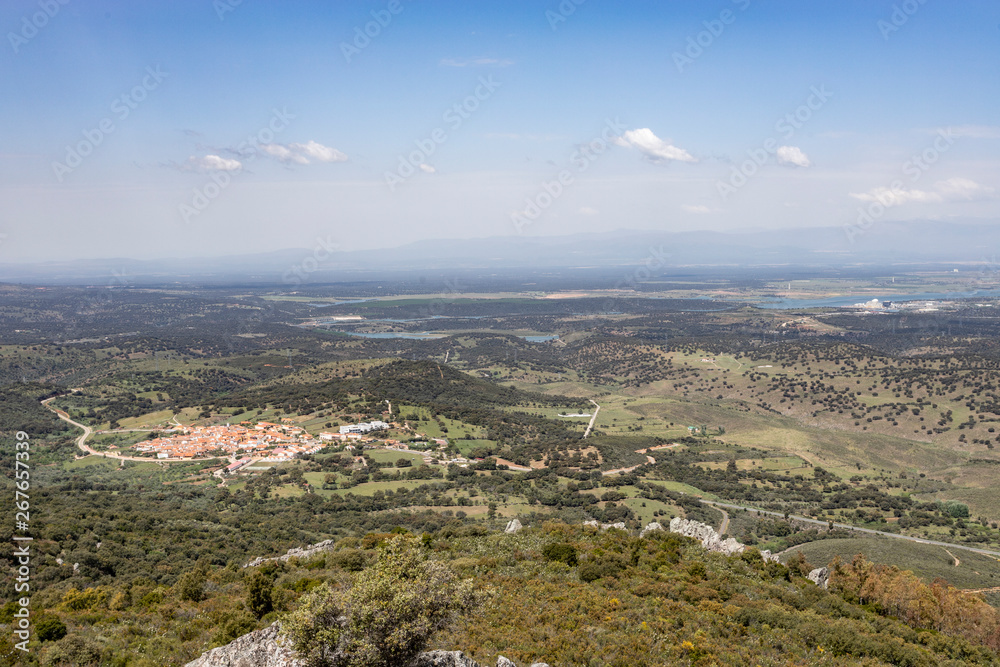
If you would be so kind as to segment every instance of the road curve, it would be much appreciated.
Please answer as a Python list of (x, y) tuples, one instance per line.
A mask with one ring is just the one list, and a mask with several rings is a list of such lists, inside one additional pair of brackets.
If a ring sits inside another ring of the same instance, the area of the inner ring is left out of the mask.
[[(853, 526), (849, 524), (833, 522), (832, 526), (861, 533), (896, 539), (900, 539), (917, 543), (958, 549), (995, 557), (1000, 557), (1000, 552), (952, 543), (938, 541)], [(701, 503), (721, 509), (725, 508), (758, 512), (762, 514), (785, 518), (785, 514), (781, 512), (762, 510), (756, 508), (700, 499)], [(789, 518), (806, 523), (823, 526), (828, 526), (831, 522), (824, 521), (796, 515), (788, 514)]]
[(584, 439), (588, 437), (595, 423), (600, 407), (596, 402), (591, 399), (587, 399), (595, 406), (595, 410), (592, 416), (583, 436)]
[(82, 435), (78, 437), (75, 444), (83, 451), (89, 455), (97, 455), (100, 453), (85, 444), (86, 439), (93, 433), (92, 428), (73, 420), (69, 416), (66, 412), (50, 406), (49, 403), (61, 396), (55, 396), (40, 402), (47, 408), (55, 413), (57, 417), (84, 431)]
[(728, 512), (721, 508), (716, 508), (722, 513), (723, 517), (718, 533), (721, 536), (726, 534), (728, 530), (730, 519)]
[(129, 457), (109, 452), (101, 452), (94, 449), (85, 444), (86, 440), (94, 432), (91, 428), (70, 418), (66, 412), (50, 406), (50, 402), (64, 395), (59, 395), (40, 401), (43, 405), (55, 414), (60, 419), (84, 431), (82, 435), (77, 438), (76, 445), (87, 455), (101, 456), (118, 460), (129, 461), (161, 463), (187, 462), (204, 459), (183, 458), (161, 459), (151, 459), (147, 457)]

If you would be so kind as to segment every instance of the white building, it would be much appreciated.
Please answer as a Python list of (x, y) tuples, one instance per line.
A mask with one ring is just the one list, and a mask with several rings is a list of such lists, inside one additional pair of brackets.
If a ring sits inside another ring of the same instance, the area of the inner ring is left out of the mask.
[(339, 430), (340, 434), (357, 434), (368, 433), (372, 431), (383, 430), (389, 428), (389, 424), (382, 421), (373, 421), (371, 422), (364, 422), (356, 424), (341, 426)]

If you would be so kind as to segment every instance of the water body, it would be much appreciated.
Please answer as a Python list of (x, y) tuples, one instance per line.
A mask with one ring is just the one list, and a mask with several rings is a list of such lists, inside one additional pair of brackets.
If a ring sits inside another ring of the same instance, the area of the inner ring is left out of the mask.
[(377, 300), (374, 298), (362, 298), (364, 299), (343, 300), (328, 302), (318, 302), (306, 303), (306, 305), (319, 308), (339, 305), (364, 303)]
[(960, 292), (938, 292), (918, 293), (903, 295), (874, 295), (833, 297), (818, 299), (805, 299), (781, 298), (755, 302), (756, 306), (768, 309), (836, 308), (853, 306), (876, 298), (881, 302), (889, 301), (894, 303), (914, 301), (949, 301), (959, 299), (1000, 297), (1000, 289)]
[(381, 332), (375, 333), (353, 332), (343, 332), (349, 335), (360, 337), (376, 339), (397, 339), (428, 340), (446, 337), (446, 334), (438, 334), (426, 332), (415, 333), (407, 332)]
[[(400, 339), (423, 340), (437, 339), (459, 334), (451, 334), (428, 332), (380, 332), (376, 333), (354, 332), (343, 332), (349, 335), (367, 338), (378, 339), (392, 339), (396, 338)], [(529, 342), (538, 343), (557, 339), (559, 335), (536, 335), (532, 336), (518, 336)]]

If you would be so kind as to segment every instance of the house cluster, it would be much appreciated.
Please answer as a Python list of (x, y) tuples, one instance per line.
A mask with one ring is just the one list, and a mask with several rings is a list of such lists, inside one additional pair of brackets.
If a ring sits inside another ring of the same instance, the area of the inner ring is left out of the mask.
[(227, 455), (241, 455), (245, 457), (271, 457), (264, 460), (287, 460), (303, 454), (319, 451), (324, 445), (314, 439), (301, 427), (263, 422), (256, 423), (244, 422), (238, 425), (223, 425), (174, 429), (175, 435), (144, 441), (134, 445), (138, 452), (154, 452), (159, 459), (178, 458), (190, 458), (215, 455), (221, 451)]

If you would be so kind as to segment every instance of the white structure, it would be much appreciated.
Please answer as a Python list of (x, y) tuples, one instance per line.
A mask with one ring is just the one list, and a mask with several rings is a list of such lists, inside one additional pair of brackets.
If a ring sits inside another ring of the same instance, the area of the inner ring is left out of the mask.
[(340, 434), (357, 434), (368, 433), (372, 431), (383, 430), (389, 428), (389, 424), (382, 421), (373, 421), (371, 422), (364, 422), (356, 424), (341, 426), (339, 430)]

